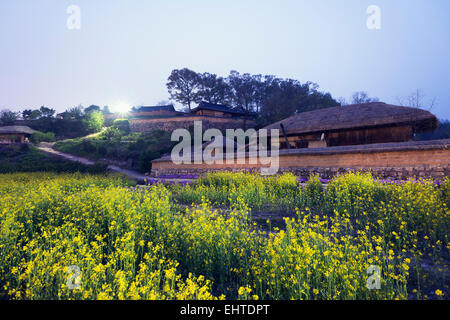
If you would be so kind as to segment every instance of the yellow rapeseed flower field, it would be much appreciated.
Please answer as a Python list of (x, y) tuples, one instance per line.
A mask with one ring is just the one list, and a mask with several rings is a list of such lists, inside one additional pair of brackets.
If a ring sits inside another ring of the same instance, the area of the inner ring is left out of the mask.
[[(7, 299), (322, 299), (416, 299), (433, 298), (444, 299), (448, 296), (449, 208), (449, 180), (439, 187), (428, 181), (411, 181), (401, 184), (388, 184), (376, 181), (370, 174), (350, 174), (333, 179), (324, 190), (318, 177), (314, 177), (302, 188), (291, 173), (270, 178), (241, 173), (222, 173), (210, 174), (188, 186), (156, 184), (145, 191), (135, 191), (126, 180), (116, 176), (41, 173), (0, 175), (0, 298)], [(252, 211), (269, 210), (292, 213), (279, 228), (252, 223)]]

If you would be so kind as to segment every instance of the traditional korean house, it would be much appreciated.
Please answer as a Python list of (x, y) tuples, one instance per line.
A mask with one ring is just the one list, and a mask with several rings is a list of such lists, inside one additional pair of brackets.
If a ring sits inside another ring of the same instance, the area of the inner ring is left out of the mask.
[(438, 125), (438, 119), (428, 111), (415, 108), (391, 105), (380, 102), (334, 107), (300, 113), (266, 127), (266, 129), (280, 129), (280, 149), (317, 148), (397, 142), (405, 142), (414, 140), (415, 134), (436, 129)]
[(147, 117), (160, 116), (158, 117), (165, 116), (175, 116), (183, 114), (181, 112), (177, 112), (172, 104), (171, 105), (155, 106), (142, 106), (137, 108), (133, 111), (131, 113), (131, 117)]
[(244, 118), (253, 119), (257, 116), (252, 112), (247, 112), (242, 109), (233, 109), (226, 105), (214, 104), (205, 102), (201, 102), (197, 107), (191, 110), (191, 114), (205, 116), (221, 117), (240, 118)]
[(0, 144), (4, 144), (21, 143), (25, 142), (31, 135), (38, 132), (26, 126), (2, 126), (4, 127), (0, 127)]
[[(379, 102), (327, 108), (309, 112), (300, 113), (265, 128), (278, 130), (281, 150), (274, 154), (274, 162), (279, 172), (289, 172), (306, 179), (312, 174), (318, 174), (323, 178), (329, 179), (336, 175), (348, 172), (370, 172), (376, 177), (385, 179), (404, 180), (411, 178), (423, 178), (441, 180), (450, 175), (450, 139), (426, 141), (416, 141), (415, 134), (437, 128), (438, 124), (437, 118), (429, 112), (421, 109), (390, 105)], [(152, 176), (169, 174), (193, 174), (200, 175), (213, 171), (239, 171), (258, 172), (263, 168), (267, 168), (267, 157), (264, 162), (250, 163), (249, 152), (245, 156), (236, 154), (234, 160), (230, 162), (201, 163), (189, 162), (175, 164), (169, 155), (152, 161)], [(251, 149), (248, 144), (247, 151)], [(191, 154), (190, 161), (194, 158)]]
[(194, 121), (201, 121), (205, 129), (210, 128), (225, 129), (248, 128), (254, 127), (254, 120), (256, 116), (254, 113), (245, 111), (240, 109), (231, 108), (225, 105), (213, 104), (205, 102), (201, 102), (197, 107), (188, 112), (181, 112), (174, 109), (173, 105), (135, 108), (129, 115), (130, 122), (132, 131), (144, 132), (157, 129), (167, 131), (172, 131), (179, 128), (183, 128), (187, 129), (193, 126)]

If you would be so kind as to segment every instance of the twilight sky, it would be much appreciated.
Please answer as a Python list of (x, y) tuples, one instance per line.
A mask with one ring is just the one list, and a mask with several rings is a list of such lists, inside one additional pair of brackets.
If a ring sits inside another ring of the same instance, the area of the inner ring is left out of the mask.
[[(151, 105), (168, 98), (166, 81), (172, 69), (186, 67), (199, 72), (210, 72), (225, 76), (232, 70), (257, 74), (270, 74), (319, 83), (321, 90), (330, 92), (335, 98), (344, 97), (348, 100), (353, 92), (363, 90), (387, 103), (398, 103), (397, 99), (419, 89), (425, 94), (425, 102), (436, 99), (436, 104), (432, 111), (440, 118), (450, 118), (450, 0), (187, 0), (0, 0), (0, 109), (21, 110), (45, 105), (54, 108), (59, 112), (80, 104), (87, 106), (91, 104), (113, 106), (125, 103), (132, 105)], [(381, 8), (381, 30), (369, 30), (365, 24), (369, 15), (365, 12), (370, 4)], [(69, 5), (78, 5), (81, 10), (81, 30), (70, 30), (65, 26), (69, 15), (66, 11)]]

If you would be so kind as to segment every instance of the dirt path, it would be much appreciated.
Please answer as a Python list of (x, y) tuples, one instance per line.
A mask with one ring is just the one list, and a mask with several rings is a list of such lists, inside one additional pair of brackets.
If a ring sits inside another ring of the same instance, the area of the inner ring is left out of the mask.
[[(77, 156), (65, 153), (52, 149), (52, 144), (48, 143), (41, 143), (36, 147), (40, 150), (48, 154), (56, 156), (75, 162), (79, 162), (86, 165), (93, 165), (96, 163), (91, 160)], [(132, 170), (124, 169), (114, 165), (109, 165), (107, 170), (109, 170), (123, 174), (134, 180), (139, 182), (143, 182), (150, 178), (137, 172)]]

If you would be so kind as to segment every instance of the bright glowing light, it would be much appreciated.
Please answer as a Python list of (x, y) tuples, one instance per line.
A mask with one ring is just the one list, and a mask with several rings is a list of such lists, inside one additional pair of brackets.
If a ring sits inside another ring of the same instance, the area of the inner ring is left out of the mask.
[(118, 113), (126, 113), (130, 111), (131, 107), (128, 103), (124, 102), (116, 102), (112, 107), (112, 111)]

